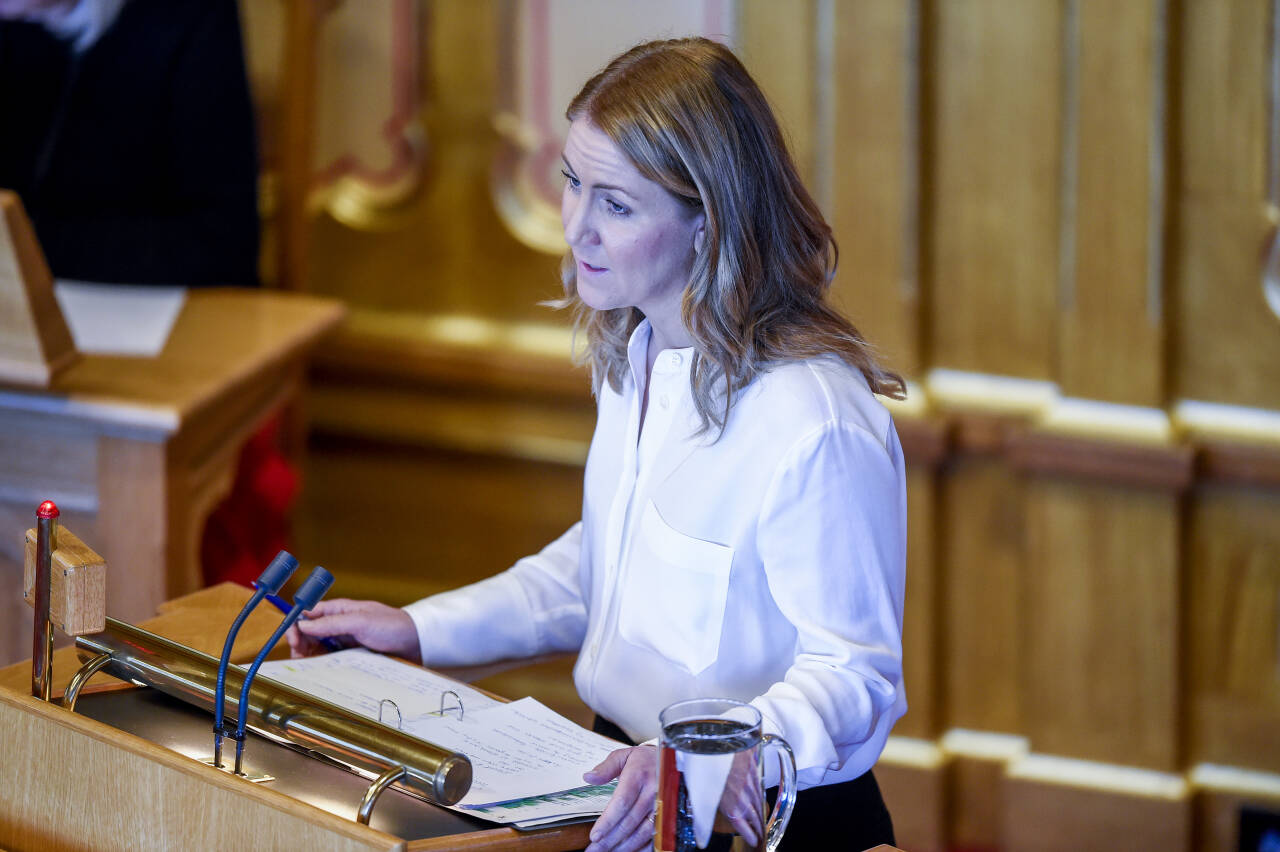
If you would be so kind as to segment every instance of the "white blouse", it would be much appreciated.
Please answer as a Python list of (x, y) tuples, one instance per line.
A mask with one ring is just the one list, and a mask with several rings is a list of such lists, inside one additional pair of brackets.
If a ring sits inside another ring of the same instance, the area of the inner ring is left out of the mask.
[(648, 411), (639, 430), (650, 326), (639, 325), (629, 344), (630, 375), (618, 393), (603, 385), (598, 399), (598, 420), (586, 467), (582, 520), (542, 551), (494, 577), (405, 606), (417, 626), (424, 660), (430, 665), (466, 665), (557, 650), (581, 650), (573, 675), (583, 702), (640, 742), (658, 735), (658, 712), (670, 702), (693, 697), (730, 697), (749, 701), (762, 712), (766, 731), (782, 735), (795, 751), (801, 788), (849, 780), (866, 772), (879, 756), (892, 725), (906, 710), (901, 658), (906, 528), (904, 459), (890, 415), (872, 394), (861, 374), (832, 356), (781, 365), (760, 376), (736, 396), (725, 432), (694, 435), (699, 424), (688, 381), (693, 349), (663, 351), (652, 370)]

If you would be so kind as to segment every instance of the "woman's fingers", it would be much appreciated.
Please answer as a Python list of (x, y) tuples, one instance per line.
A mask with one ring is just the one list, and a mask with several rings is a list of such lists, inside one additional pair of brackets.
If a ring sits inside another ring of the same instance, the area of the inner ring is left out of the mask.
[(327, 638), (349, 639), (372, 650), (399, 655), (415, 661), (420, 660), (420, 650), (416, 626), (405, 611), (373, 601), (337, 599), (330, 601), (321, 601), (295, 625), (297, 634), (289, 637), (291, 652), (296, 656), (314, 653), (317, 647), (316, 640)]
[(321, 647), (309, 637), (304, 634), (294, 625), (286, 632), (285, 637), (290, 649), (291, 658), (299, 658), (314, 655)]
[(726, 815), (734, 832), (742, 836), (748, 847), (754, 847), (759, 841), (762, 831), (755, 808), (748, 805)]
[(749, 846), (753, 846), (758, 843), (763, 834), (763, 817), (761, 809), (765, 804), (758, 785), (749, 784), (738, 789), (732, 811), (728, 815), (731, 823), (737, 833), (743, 836)]
[(597, 845), (602, 849), (622, 850), (631, 848), (636, 839), (652, 841), (654, 830), (653, 816), (654, 812), (652, 799), (646, 801), (642, 794), (636, 798), (621, 821), (606, 835), (599, 841), (593, 844), (592, 850)]
[(749, 846), (755, 846), (763, 835), (763, 824), (762, 809), (764, 805), (762, 791), (759, 784), (757, 765), (745, 752), (737, 756), (727, 778), (716, 818), (716, 831), (731, 831), (742, 836)]
[[(601, 843), (612, 834), (613, 830), (625, 817), (632, 806), (638, 791), (638, 785), (620, 780), (605, 809), (592, 828), (589, 835), (592, 843), (588, 848), (588, 852), (602, 852), (610, 847)], [(591, 783), (600, 784), (622, 776), (632, 748), (614, 750), (602, 763), (584, 775), (584, 779)]]
[(619, 776), (619, 783), (604, 812), (593, 827), (590, 836), (592, 842), (586, 852), (605, 852), (609, 850), (629, 850), (642, 848), (646, 840), (651, 841), (653, 834), (652, 818), (656, 789), (656, 749), (652, 746), (641, 746), (616, 751), (584, 778)]
[(607, 783), (620, 775), (626, 762), (630, 748), (616, 749), (608, 755), (601, 763), (584, 774), (583, 778), (587, 783), (597, 785)]
[(651, 847), (653, 843), (654, 831), (652, 820), (648, 820), (628, 839), (617, 847), (618, 852), (637, 852)]
[(296, 625), (301, 632), (307, 636), (317, 638), (325, 638), (342, 635), (351, 635), (359, 641), (361, 635), (368, 632), (371, 626), (366, 616), (353, 613), (318, 616), (309, 616), (298, 621)]

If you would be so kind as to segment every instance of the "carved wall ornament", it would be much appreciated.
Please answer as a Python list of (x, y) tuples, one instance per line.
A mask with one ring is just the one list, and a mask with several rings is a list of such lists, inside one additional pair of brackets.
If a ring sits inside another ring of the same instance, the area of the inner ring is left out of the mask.
[(500, 89), (494, 127), (503, 139), (491, 171), (491, 191), (496, 210), (509, 231), (524, 244), (552, 255), (564, 252), (559, 211), (562, 180), (560, 155), (568, 125), (563, 115), (566, 106), (583, 83), (617, 54), (635, 44), (656, 38), (702, 35), (733, 46), (737, 4), (734, 0), (655, 0), (651, 2), (609, 4), (569, 0), (518, 0), (506, 4), (503, 11)]
[(283, 158), (290, 155), (278, 130), (287, 95), (285, 86), (314, 81), (314, 125), (311, 129), (311, 159), (315, 167), (306, 209), (312, 214), (324, 211), (349, 227), (368, 231), (393, 227), (403, 218), (397, 214), (421, 190), (429, 148), (423, 120), (423, 47), (427, 27), (423, 0), (362, 0), (358, 3), (324, 0), (314, 12), (318, 20), (306, 52), (314, 64), (312, 72), (292, 79), (286, 75), (286, 43), (291, 36), (286, 3), (240, 3), (249, 75), (259, 117), (260, 156), (263, 164), (262, 204), (264, 217), (275, 214), (278, 176)]

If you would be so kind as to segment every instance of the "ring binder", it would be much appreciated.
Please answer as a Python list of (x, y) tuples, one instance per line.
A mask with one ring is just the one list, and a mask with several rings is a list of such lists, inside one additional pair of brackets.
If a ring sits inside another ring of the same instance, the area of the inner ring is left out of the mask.
[(384, 708), (388, 705), (396, 711), (396, 722), (394, 727), (397, 729), (402, 729), (403, 723), (403, 719), (401, 711), (395, 701), (389, 698), (384, 698), (379, 701), (378, 710), (378, 722), (384, 724), (389, 724), (384, 718)]
[[(443, 717), (448, 713), (456, 710), (460, 722), (464, 717), (464, 709), (462, 700), (458, 693), (453, 690), (446, 690), (441, 693), (440, 702), (440, 709), (436, 711), (431, 711), (428, 715)], [(456, 706), (445, 707), (445, 696), (452, 695), (456, 702)]]

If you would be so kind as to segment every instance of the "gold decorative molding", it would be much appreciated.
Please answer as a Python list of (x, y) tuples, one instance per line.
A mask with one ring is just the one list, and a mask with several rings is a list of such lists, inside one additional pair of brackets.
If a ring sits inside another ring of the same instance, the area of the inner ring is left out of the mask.
[[(260, 211), (264, 219), (274, 216), (282, 202), (280, 173), (305, 150), (317, 168), (306, 167), (305, 215), (312, 217), (325, 212), (346, 226), (360, 230), (388, 230), (406, 222), (405, 208), (421, 192), (429, 149), (423, 117), (422, 54), (426, 23), (423, 0), (363, 0), (359, 3), (305, 0), (267, 3), (240, 1), (248, 71), (263, 134), (260, 143), (263, 168), (259, 187)], [(283, 112), (305, 98), (307, 114), (294, 139), (278, 128)]]
[(534, 185), (529, 172), (522, 164), (535, 154), (541, 145), (533, 131), (510, 112), (502, 112), (494, 117), (494, 128), (506, 142), (495, 158), (491, 179), (491, 192), (495, 209), (503, 223), (517, 240), (530, 248), (549, 254), (558, 255), (566, 251), (559, 209), (551, 204)]
[(738, 4), (733, 0), (650, 0), (643, 4), (583, 4), (557, 0), (527, 0), (502, 4), (498, 108), (492, 121), (502, 141), (491, 168), (491, 194), (496, 212), (511, 234), (526, 246), (552, 255), (565, 252), (559, 213), (559, 155), (567, 125), (562, 114), (577, 88), (619, 52), (652, 38), (700, 35), (732, 42)]
[(422, 47), (426, 17), (422, 0), (366, 0), (357, 4), (340, 3), (330, 9), (321, 23), (318, 49), (317, 162), (323, 164), (317, 174), (309, 207), (320, 207), (340, 223), (359, 230), (383, 230), (399, 226), (407, 220), (402, 209), (421, 190), (429, 147), (422, 117)]

